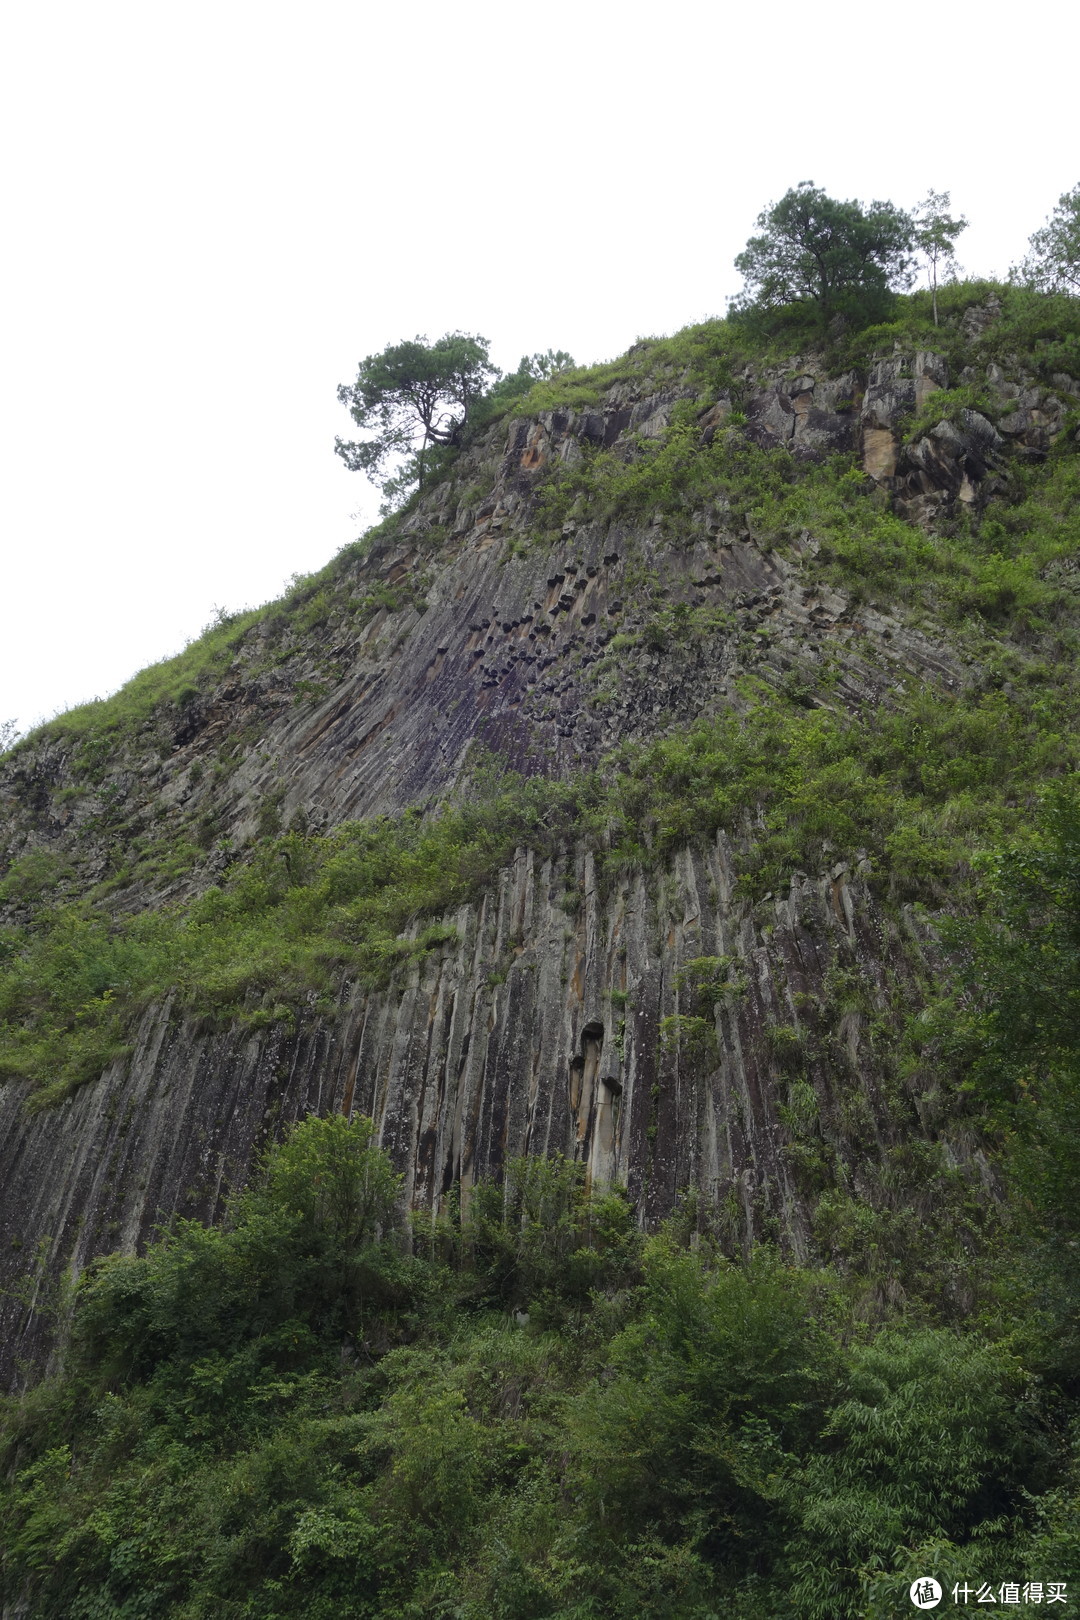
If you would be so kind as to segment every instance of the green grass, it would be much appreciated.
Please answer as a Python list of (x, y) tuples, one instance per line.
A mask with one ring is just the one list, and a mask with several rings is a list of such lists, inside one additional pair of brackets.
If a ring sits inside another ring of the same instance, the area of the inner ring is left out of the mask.
[(80, 744), (76, 768), (84, 774), (101, 772), (119, 742), (136, 737), (165, 712), (175, 717), (211, 692), (235, 666), (237, 655), (259, 629), (261, 650), (245, 669), (247, 679), (302, 653), (312, 637), (330, 625), (356, 633), (382, 609), (392, 612), (422, 604), (427, 578), (422, 565), (393, 587), (382, 582), (353, 588), (351, 578), (358, 564), (379, 542), (395, 537), (401, 519), (394, 517), (368, 531), (362, 539), (346, 547), (322, 569), (308, 576), (296, 576), (283, 597), (259, 608), (222, 614), (180, 653), (143, 670), (112, 696), (67, 710), (20, 739), (11, 752), (24, 752), (45, 737), (72, 740)]
[(623, 749), (597, 770), (560, 784), (493, 774), (482, 797), (435, 812), (350, 824), (325, 837), (291, 834), (265, 842), (235, 876), (188, 903), (115, 920), (103, 902), (50, 906), (46, 889), (35, 920), (0, 937), (0, 1072), (34, 1080), (40, 1101), (55, 1100), (124, 1051), (139, 1012), (170, 992), (192, 1013), (255, 1024), (293, 1017), (309, 991), (329, 1001), (344, 975), (382, 984), (403, 958), (447, 944), (446, 928), (410, 933), (411, 919), (440, 917), (481, 893), (522, 844), (550, 852), (575, 844), (593, 848), (603, 876), (664, 864), (678, 847), (726, 831), (733, 839), (745, 900), (785, 887), (792, 874), (867, 855), (882, 893), (892, 901), (960, 902), (976, 850), (1022, 827), (1037, 784), (1080, 767), (1071, 695), (1029, 683), (1009, 694), (993, 689), (946, 697), (918, 688), (892, 708), (851, 719), (748, 680), (741, 712), (726, 713), (647, 746)]
[[(804, 536), (817, 542), (817, 562), (802, 565), (808, 582), (817, 576), (862, 594), (879, 594), (891, 603), (930, 610), (948, 625), (960, 628), (974, 615), (1014, 635), (1052, 627), (1060, 617), (1071, 618), (1072, 597), (1041, 576), (1048, 565), (1080, 553), (1080, 456), (1071, 442), (1062, 443), (1044, 465), (1009, 464), (1010, 489), (981, 520), (960, 516), (936, 533), (927, 533), (892, 512), (884, 495), (850, 457), (838, 456), (824, 463), (799, 463), (784, 449), (762, 450), (748, 441), (740, 428), (726, 428), (703, 446), (692, 403), (678, 409), (669, 431), (659, 440), (640, 440), (629, 460), (621, 451), (589, 451), (573, 466), (552, 472), (539, 489), (534, 518), (535, 545), (549, 546), (569, 518), (581, 523), (640, 525), (658, 520), (669, 543), (678, 546), (705, 539), (701, 515), (711, 510), (729, 533), (751, 533), (759, 544), (783, 549)], [(970, 404), (972, 391), (934, 395), (919, 418), (918, 431)]]
[[(702, 509), (719, 501), (733, 527), (743, 523), (777, 545), (806, 527), (823, 542), (835, 576), (876, 591), (887, 586), (904, 601), (931, 600), (955, 617), (987, 609), (990, 615), (1029, 614), (1049, 605), (1049, 595), (1035, 575), (1051, 559), (1070, 554), (1077, 544), (1077, 474), (1059, 453), (1050, 472), (1012, 467), (1013, 497), (985, 520), (981, 534), (947, 540), (920, 535), (882, 509), (879, 497), (850, 464), (797, 469), (783, 453), (755, 451), (735, 428), (719, 433), (710, 447), (700, 445), (694, 398), (678, 408), (671, 428), (661, 440), (642, 440), (633, 454), (587, 452), (582, 463), (553, 475), (542, 485), (533, 527), (534, 543), (550, 544), (568, 518), (608, 522), (660, 518), (673, 544), (693, 538)], [(164, 712), (176, 714), (214, 689), (257, 626), (267, 642), (250, 672), (294, 655), (304, 641), (331, 625), (359, 629), (383, 606), (392, 611), (423, 600), (423, 570), (409, 583), (354, 592), (348, 582), (355, 564), (380, 541), (397, 535), (404, 512), (387, 519), (317, 573), (296, 581), (281, 601), (220, 619), (181, 653), (140, 673), (115, 696), (67, 711), (41, 728), (48, 734), (80, 741), (84, 770), (100, 768), (120, 739), (134, 736)], [(837, 339), (827, 359), (834, 369), (862, 365), (895, 346), (937, 348), (954, 370), (1020, 354), (1044, 381), (1060, 370), (1080, 375), (1080, 300), (1031, 294), (995, 283), (960, 283), (940, 289), (941, 327), (928, 322), (929, 295), (921, 292), (896, 300), (894, 321)], [(675, 386), (690, 389), (700, 404), (727, 392), (738, 407), (746, 390), (740, 376), (749, 363), (762, 368), (789, 359), (795, 327), (760, 334), (739, 319), (714, 319), (664, 338), (642, 340), (621, 358), (598, 366), (575, 368), (538, 384), (511, 408), (518, 414), (596, 407), (615, 384), (631, 384), (640, 393)], [(923, 431), (965, 406), (996, 410), (983, 385), (966, 383), (930, 398), (910, 431)], [(992, 294), (1003, 300), (1003, 316), (978, 338), (966, 338), (959, 325), (963, 313)], [(1039, 545), (1001, 551), (987, 543), (1003, 530), (1039, 536)], [(439, 469), (439, 479), (454, 478), (453, 459)], [(442, 530), (425, 537), (429, 548), (443, 540)]]
[(140, 672), (112, 697), (77, 706), (29, 734), (18, 747), (25, 748), (44, 733), (54, 736), (98, 740), (101, 750), (107, 750), (118, 733), (133, 732), (151, 718), (162, 704), (182, 709), (220, 679), (232, 663), (237, 648), (261, 616), (256, 609), (227, 617), (207, 630), (180, 653)]
[[(799, 551), (804, 578), (840, 585), (855, 604), (869, 597), (931, 619), (982, 664), (981, 682), (951, 698), (912, 682), (891, 707), (847, 718), (831, 708), (830, 671), (786, 680), (779, 691), (746, 680), (734, 711), (642, 748), (621, 751), (599, 770), (562, 785), (506, 780), (479, 798), (432, 814), (344, 827), (329, 837), (280, 836), (270, 803), (260, 845), (240, 871), (189, 905), (114, 919), (109, 894), (131, 879), (183, 874), (217, 833), (212, 818), (160, 848), (151, 836), (118, 852), (110, 879), (82, 903), (64, 903), (67, 863), (34, 854), (5, 874), (1, 897), (37, 912), (0, 942), (0, 1072), (32, 1078), (42, 1099), (59, 1096), (125, 1049), (140, 1010), (169, 992), (193, 1012), (254, 1022), (290, 1017), (306, 993), (328, 998), (346, 973), (382, 983), (402, 956), (426, 946), (407, 939), (410, 918), (434, 918), (479, 893), (522, 842), (551, 851), (574, 843), (593, 847), (606, 874), (664, 863), (678, 846), (726, 830), (734, 840), (747, 902), (787, 884), (791, 873), (866, 854), (887, 897), (961, 904), (974, 851), (1019, 826), (1039, 784), (1077, 768), (1076, 605), (1071, 569), (1080, 549), (1080, 453), (1067, 441), (1042, 464), (1013, 463), (1007, 490), (979, 521), (961, 517), (934, 535), (903, 521), (849, 460), (797, 464), (784, 450), (758, 450), (735, 425), (703, 444), (694, 401), (684, 403), (661, 439), (640, 441), (629, 454), (596, 451), (541, 483), (534, 519), (539, 540), (558, 532), (567, 518), (632, 526), (659, 518), (674, 546), (701, 535), (699, 515), (709, 509), (765, 547)], [(249, 670), (310, 655), (312, 640), (424, 602), (425, 560), (399, 585), (366, 584), (356, 564), (396, 527), (391, 519), (273, 606), (223, 620), (179, 656), (144, 672), (113, 698), (57, 718), (45, 731), (79, 743), (71, 768), (77, 784), (104, 781), (122, 741), (209, 692), (246, 645)], [(720, 379), (748, 341), (743, 323), (718, 321), (637, 347), (613, 368), (565, 373), (540, 386), (570, 398), (586, 376), (599, 388), (620, 377)], [(642, 621), (625, 629), (596, 668), (600, 695), (623, 654), (666, 657), (732, 629), (728, 616), (665, 601), (659, 576), (630, 551), (626, 584)], [(1033, 343), (1067, 345), (1072, 308), (1001, 290), (1007, 331), (1027, 330)], [(943, 334), (970, 355), (988, 340), (963, 338), (956, 320), (991, 289), (964, 287), (943, 295)], [(916, 295), (898, 306), (898, 323), (923, 321), (926, 302)], [(122, 841), (116, 806), (105, 805), (97, 820)], [(970, 401), (945, 395), (947, 410)]]
[[(922, 289), (894, 298), (890, 321), (830, 335), (824, 353), (828, 368), (837, 376), (849, 368), (865, 369), (882, 355), (891, 356), (895, 348), (932, 351), (946, 358), (955, 377), (965, 365), (1024, 358), (1039, 379), (1048, 383), (1056, 371), (1080, 377), (1080, 300), (1062, 295), (1034, 294), (1014, 285), (986, 280), (950, 283), (938, 288), (939, 325), (933, 324), (930, 291)], [(670, 336), (642, 338), (622, 357), (593, 366), (576, 367), (539, 384), (511, 406), (514, 415), (531, 415), (543, 410), (587, 410), (602, 404), (613, 385), (632, 384), (644, 393), (677, 385), (703, 395), (729, 392), (739, 402), (744, 369), (784, 366), (794, 353), (821, 352), (822, 339), (816, 315), (808, 307), (794, 306), (762, 320), (751, 317), (714, 318), (686, 328)], [(999, 318), (978, 336), (968, 336), (961, 327), (964, 315), (994, 297), (1002, 306)]]
[[(848, 459), (796, 464), (785, 450), (758, 450), (736, 425), (701, 443), (694, 402), (684, 403), (661, 440), (638, 442), (631, 456), (597, 451), (542, 483), (535, 515), (539, 536), (554, 534), (568, 518), (633, 526), (660, 517), (675, 545), (694, 537), (702, 510), (722, 511), (725, 525), (778, 549), (800, 547), (805, 575), (933, 617), (983, 663), (983, 684), (950, 698), (911, 683), (891, 707), (850, 719), (809, 702), (829, 699), (829, 672), (775, 691), (746, 681), (735, 710), (644, 748), (622, 750), (600, 770), (556, 786), (506, 780), (481, 799), (431, 815), (343, 827), (327, 838), (279, 837), (270, 804), (261, 845), (239, 872), (189, 905), (113, 920), (109, 892), (132, 878), (183, 873), (216, 833), (211, 820), (166, 849), (133, 846), (92, 900), (63, 902), (71, 871), (65, 861), (34, 854), (6, 873), (1, 897), (38, 910), (0, 942), (0, 1071), (33, 1079), (40, 1099), (58, 1097), (125, 1051), (140, 1010), (169, 992), (195, 1013), (257, 1021), (291, 1017), (306, 992), (329, 998), (345, 973), (382, 983), (401, 957), (435, 942), (405, 938), (411, 918), (439, 916), (480, 892), (520, 844), (593, 846), (606, 875), (665, 862), (680, 844), (727, 831), (736, 843), (746, 900), (785, 885), (792, 874), (865, 852), (887, 897), (960, 904), (974, 850), (1020, 826), (1037, 784), (1077, 768), (1074, 562), (1080, 552), (1080, 454), (1066, 443), (1040, 465), (1013, 463), (1007, 491), (979, 521), (962, 518), (934, 536), (901, 520)], [(223, 620), (177, 657), (143, 672), (112, 699), (60, 716), (46, 732), (76, 740), (75, 781), (104, 782), (121, 746), (164, 710), (174, 715), (215, 686), (257, 624), (261, 659), (298, 659), (318, 635), (365, 624), (377, 612), (423, 607), (424, 561), (398, 586), (355, 583), (356, 561), (395, 531), (392, 520), (268, 608)], [(599, 680), (638, 646), (662, 657), (731, 629), (725, 614), (666, 603), (658, 574), (630, 556), (626, 583), (643, 622), (617, 637), (596, 669)], [(642, 346), (619, 364), (658, 375), (720, 367), (740, 336), (729, 322), (708, 322), (673, 339)], [(541, 387), (573, 389), (581, 377), (565, 373)], [(974, 293), (949, 292), (949, 320)], [(1019, 300), (1010, 319), (1032, 321), (1030, 301)], [(816, 556), (805, 557), (805, 535), (816, 540)]]

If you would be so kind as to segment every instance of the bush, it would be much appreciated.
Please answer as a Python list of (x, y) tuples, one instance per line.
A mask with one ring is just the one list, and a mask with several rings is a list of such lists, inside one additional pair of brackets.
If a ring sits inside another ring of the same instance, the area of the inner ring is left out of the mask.
[(225, 1225), (205, 1229), (196, 1221), (182, 1221), (143, 1257), (112, 1256), (93, 1267), (84, 1276), (73, 1331), (74, 1353), (85, 1368), (108, 1367), (110, 1377), (146, 1377), (171, 1360), (185, 1364), (198, 1355), (229, 1356), (255, 1335), (269, 1335), (300, 1319), (321, 1333), (359, 1332), (367, 1311), (408, 1300), (408, 1267), (382, 1239), (390, 1229), (401, 1181), (374, 1143), (371, 1120), (336, 1116), (307, 1119), (266, 1153), (250, 1187), (233, 1202)]
[(935, 1329), (912, 1333), (884, 1332), (872, 1344), (854, 1349), (844, 1397), (831, 1410), (818, 1453), (790, 1477), (788, 1499), (801, 1521), (786, 1555), (793, 1575), (792, 1594), (797, 1612), (808, 1620), (834, 1620), (863, 1613), (863, 1576), (886, 1566), (898, 1547), (940, 1536), (958, 1541), (1005, 1525), (1021, 1504), (1026, 1489), (1041, 1482), (1049, 1454), (1048, 1444), (1030, 1419), (1030, 1386), (1020, 1367), (1004, 1350)]

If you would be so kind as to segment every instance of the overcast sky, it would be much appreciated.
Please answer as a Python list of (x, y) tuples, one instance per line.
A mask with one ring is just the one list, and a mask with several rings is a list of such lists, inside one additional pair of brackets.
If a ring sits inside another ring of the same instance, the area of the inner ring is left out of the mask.
[(390, 8), (333, 1), (43, 4), (9, 7), (0, 37), (4, 250), (0, 260), (2, 638), (0, 716), (22, 726), (115, 688), (140, 667), (179, 650), (221, 607), (251, 606), (278, 594), (291, 574), (319, 568), (376, 515), (377, 499), (333, 454), (333, 438), (351, 427), (334, 391), (363, 357), (407, 336), (459, 329), (485, 334), (504, 369), (532, 350), (563, 347), (584, 363), (617, 355), (636, 339), (722, 312), (740, 283), (731, 266), (764, 206), (807, 177), (835, 195), (913, 204), (933, 185), (972, 221), (957, 255), (971, 273), (1005, 273), (1064, 191), (1077, 183), (1075, 7), (1053, 1), (1007, 19), (967, 6), (889, 7), (850, 3), (633, 7), (596, 0), (526, 6), (471, 0)]

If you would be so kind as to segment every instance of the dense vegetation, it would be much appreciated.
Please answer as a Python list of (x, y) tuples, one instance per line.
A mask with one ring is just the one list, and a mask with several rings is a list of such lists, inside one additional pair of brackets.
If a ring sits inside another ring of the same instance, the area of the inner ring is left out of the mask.
[[(355, 425), (369, 436), (357, 442), (336, 441), (336, 450), (349, 468), (380, 481), (386, 504), (384, 511), (391, 511), (410, 491), (424, 488), (425, 473), (452, 460), (443, 453), (461, 446), (466, 433), (489, 421), (529, 389), (533, 381), (574, 365), (571, 356), (563, 351), (523, 356), (516, 372), (502, 376), (490, 362), (486, 338), (454, 332), (429, 345), (423, 337), (390, 346), (380, 354), (369, 356), (360, 364), (356, 384), (339, 386), (338, 397), (349, 409)], [(388, 478), (381, 477), (389, 461), (394, 470)]]
[[(274, 1149), (221, 1228), (182, 1222), (143, 1257), (101, 1261), (80, 1285), (65, 1372), (8, 1407), (4, 1429), (4, 1595), (33, 1594), (32, 1613), (98, 1620), (144, 1617), (561, 1617), (805, 1616), (809, 1620), (905, 1613), (907, 1583), (930, 1568), (942, 1579), (987, 1582), (1080, 1579), (1080, 1483), (1075, 1474), (1075, 1309), (1062, 1315), (1059, 1209), (1041, 1202), (1002, 1260), (1000, 1298), (962, 1332), (936, 1325), (917, 1306), (887, 1322), (865, 1313), (857, 1276), (795, 1270), (766, 1248), (727, 1260), (690, 1211), (645, 1240), (620, 1194), (589, 1198), (576, 1164), (524, 1162), (511, 1166), (504, 1188), (478, 1186), (465, 1209), (416, 1230), (410, 1254), (393, 1228), (394, 1178), (365, 1120), (309, 1119)], [(1048, 1175), (1075, 1197), (1075, 1167), (1036, 1126), (1014, 1162), (1021, 1190)], [(987, 969), (984, 1024), (999, 1012), (993, 969), (1020, 941), (1023, 925), (1010, 909)], [(1063, 1071), (1054, 1108), (1077, 1107), (1076, 1073)], [(1064, 853), (1052, 832), (1043, 854), (1054, 872)], [(1070, 981), (1077, 966), (1075, 937), (1059, 965)]]
[[(835, 700), (836, 668), (741, 677), (728, 710), (560, 783), (522, 781), (490, 760), (439, 810), (347, 825), (326, 836), (275, 827), (194, 899), (148, 910), (117, 906), (118, 872), (73, 899), (68, 858), (36, 851), (5, 871), (0, 896), (19, 916), (0, 936), (0, 1074), (32, 1080), (37, 1107), (53, 1103), (125, 1049), (140, 1011), (167, 992), (208, 1020), (294, 1021), (311, 1002), (328, 1013), (345, 977), (384, 983), (404, 959), (450, 942), (454, 907), (480, 893), (517, 847), (592, 850), (603, 882), (662, 865), (678, 847), (726, 831), (747, 908), (803, 870), (862, 858), (884, 912), (921, 906), (943, 937), (949, 964), (893, 1012), (895, 1060), (933, 1076), (937, 1106), (962, 1118), (990, 1165), (977, 1219), (961, 1220), (940, 1173), (937, 1215), (884, 1233), (869, 1208), (846, 1212), (833, 1266), (797, 1270), (777, 1248), (733, 1245), (692, 1192), (664, 1230), (646, 1237), (621, 1193), (591, 1196), (576, 1165), (525, 1163), (410, 1235), (396, 1212), (396, 1180), (362, 1120), (308, 1120), (275, 1149), (216, 1229), (181, 1221), (142, 1257), (103, 1260), (54, 1311), (71, 1336), (61, 1371), (3, 1409), (0, 1501), (3, 1600), (74, 1620), (286, 1620), (287, 1616), (530, 1617), (884, 1617), (910, 1612), (909, 1580), (1080, 1582), (1080, 804), (1074, 563), (1080, 552), (1080, 466), (1075, 417), (1047, 458), (1016, 459), (986, 514), (949, 517), (931, 532), (903, 522), (847, 458), (813, 466), (754, 446), (741, 431), (741, 373), (786, 360), (818, 327), (797, 308), (694, 328), (602, 368), (519, 375), (502, 404), (523, 411), (594, 405), (612, 384), (689, 380), (701, 399), (731, 398), (727, 427), (703, 443), (692, 402), (631, 456), (596, 450), (546, 480), (519, 546), (542, 547), (569, 522), (655, 523), (677, 547), (708, 506), (780, 551), (815, 537), (805, 574), (935, 629), (979, 672), (953, 694), (912, 679), (887, 705), (851, 713)], [(975, 378), (932, 398), (910, 435), (954, 413), (1005, 409), (979, 379), (1017, 356), (1038, 379), (1080, 374), (1077, 300), (1007, 288), (944, 286), (904, 299), (888, 324), (827, 335), (837, 373), (901, 347), (932, 347)], [(109, 701), (55, 721), (48, 734), (75, 749), (87, 782), (107, 782), (109, 751), (211, 689), (257, 625), (320, 626), (341, 610), (341, 563), (296, 587), (286, 605), (219, 624), (199, 643)], [(596, 695), (636, 648), (673, 660), (732, 627), (665, 598), (642, 572), (639, 623), (595, 665)], [(960, 318), (991, 291), (1003, 302), (999, 320), (973, 335)], [(412, 586), (349, 603), (353, 618), (406, 604)], [(879, 1287), (887, 1245), (904, 1289)], [(931, 1173), (913, 1148), (909, 1178)], [(453, 480), (452, 458), (428, 475)]]
[(802, 300), (815, 308), (823, 328), (839, 313), (866, 323), (889, 309), (892, 289), (910, 284), (916, 222), (892, 203), (873, 202), (868, 208), (857, 202), (834, 200), (807, 180), (760, 214), (757, 223), (760, 234), (752, 238), (734, 263), (747, 282), (744, 298), (759, 309), (771, 310)]

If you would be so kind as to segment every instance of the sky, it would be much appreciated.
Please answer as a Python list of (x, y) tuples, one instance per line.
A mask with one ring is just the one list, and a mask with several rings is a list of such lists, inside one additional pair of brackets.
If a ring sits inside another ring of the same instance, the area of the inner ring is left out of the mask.
[(378, 496), (332, 452), (352, 426), (335, 393), (364, 357), (404, 338), (457, 329), (484, 335), (504, 370), (533, 350), (566, 349), (582, 364), (616, 356), (636, 340), (722, 313), (741, 282), (732, 265), (762, 209), (805, 178), (834, 195), (913, 206), (932, 186), (971, 220), (957, 253), (969, 274), (1004, 274), (1080, 172), (1075, 129), (1076, 10), (1056, 0), (1003, 28), (968, 6), (874, 7), (838, 0), (753, 7), (671, 1), (648, 9), (594, 0), (526, 7), (478, 0), (400, 5), (189, 0), (180, 7), (125, 0), (8, 7), (0, 46), (0, 717), (25, 729), (61, 710), (113, 691), (142, 666), (177, 652), (215, 615), (276, 597), (294, 574), (318, 569), (377, 517)]

